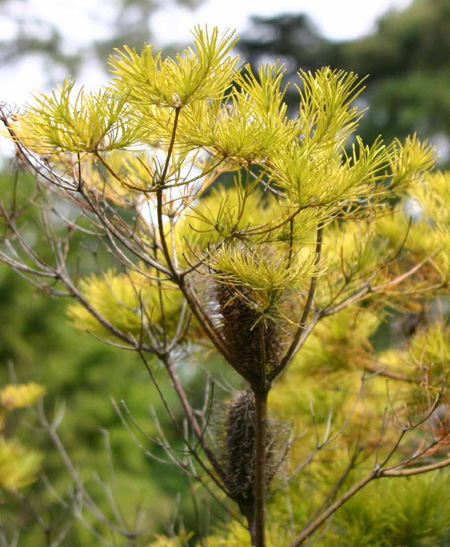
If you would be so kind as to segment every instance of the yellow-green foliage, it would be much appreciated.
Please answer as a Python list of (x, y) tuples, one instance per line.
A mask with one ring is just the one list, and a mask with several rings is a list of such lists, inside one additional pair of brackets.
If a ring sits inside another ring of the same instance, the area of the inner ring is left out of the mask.
[[(343, 287), (349, 288), (359, 286), (362, 280), (377, 273), (378, 266), (393, 256), (395, 249), (390, 245), (387, 237), (380, 236), (372, 222), (362, 220), (353, 222), (348, 222), (343, 225), (337, 222), (332, 223), (326, 228), (323, 246), (323, 267), (328, 282), (318, 285), (317, 298), (322, 305), (326, 305), (336, 299)], [(383, 279), (377, 276), (374, 280)]]
[[(375, 331), (381, 322), (379, 316), (368, 310), (355, 306), (349, 308), (337, 315), (324, 320), (317, 327), (293, 362), (288, 375), (284, 376), (273, 389), (270, 396), (271, 407), (279, 414), (290, 420), (296, 420), (301, 431), (307, 424), (311, 425), (314, 418), (320, 424), (325, 424), (329, 411), (333, 410), (334, 423), (343, 422), (353, 407), (357, 394), (361, 387), (361, 378), (365, 367), (372, 359), (369, 338)], [(311, 448), (302, 441), (303, 450), (307, 451)], [(312, 406), (315, 418), (311, 410)]]
[(305, 144), (301, 141), (292, 143), (291, 146), (278, 149), (273, 158), (270, 173), (271, 177), (285, 190), (287, 199), (298, 207), (322, 207), (328, 216), (344, 205), (348, 205), (349, 201), (366, 196), (374, 189), (374, 184), (388, 162), (389, 152), (380, 142), (376, 142), (372, 147), (364, 146), (358, 138), (358, 148), (354, 145), (352, 156), (342, 158), (343, 150), (330, 145), (324, 149), (314, 145)]
[[(173, 328), (176, 324), (181, 305), (181, 296), (178, 291), (161, 281), (161, 292), (157, 283), (139, 274), (135, 274), (131, 276), (108, 271), (101, 275), (94, 275), (81, 281), (81, 289), (85, 297), (103, 318), (112, 323), (118, 328), (131, 333), (138, 338), (142, 328), (142, 324), (153, 324), (158, 328), (163, 312), (168, 326)], [(68, 307), (68, 313), (77, 328), (103, 336), (108, 334), (108, 330), (84, 307), (77, 302)], [(161, 311), (160, 296), (163, 300), (164, 312)]]
[[(242, 525), (232, 521), (227, 527), (225, 534), (222, 530), (218, 530), (216, 534), (212, 534), (201, 541), (195, 543), (196, 547), (251, 547), (247, 529)], [(289, 536), (283, 523), (278, 523), (274, 520), (271, 524), (266, 543), (267, 547), (279, 547), (286, 544)], [(157, 539), (147, 547), (181, 547), (183, 544), (179, 538), (169, 538), (165, 536), (157, 536)]]
[(191, 533), (188, 534), (182, 533), (175, 537), (168, 537), (158, 534), (154, 539), (147, 547), (181, 547), (186, 544), (186, 543), (193, 534)]
[(24, 447), (17, 441), (13, 440), (9, 441), (0, 435), (0, 488), (10, 489), (15, 490), (26, 486), (35, 481), (42, 459), (42, 455), (36, 452)]
[(137, 128), (127, 123), (127, 116), (130, 108), (123, 99), (116, 101), (106, 89), (95, 93), (86, 92), (83, 88), (75, 94), (74, 88), (75, 82), (66, 79), (60, 88), (49, 95), (41, 93), (36, 95), (34, 104), (30, 105), (16, 127), (18, 131), (19, 138), (28, 146), (40, 152), (62, 151), (67, 152), (83, 153), (95, 151), (102, 152), (125, 147), (134, 143), (139, 137)]
[[(450, 173), (435, 172), (437, 173), (429, 173), (409, 187), (400, 207), (398, 207), (395, 213), (381, 217), (377, 222), (378, 230), (384, 235), (389, 238), (392, 244), (410, 251), (411, 260), (422, 260), (430, 255), (433, 259), (432, 265), (437, 277), (444, 283), (448, 282), (450, 275), (449, 253), (450, 247), (450, 230), (449, 201)], [(427, 274), (431, 274), (428, 269)]]
[(134, 49), (125, 47), (123, 52), (118, 51), (116, 56), (111, 58), (112, 72), (118, 76), (114, 81), (115, 88), (129, 99), (131, 103), (137, 106), (144, 104), (157, 104), (158, 106), (180, 108), (192, 102), (221, 96), (229, 84), (239, 59), (227, 55), (237, 40), (232, 32), (227, 32), (220, 36), (217, 27), (210, 33), (197, 26), (193, 32), (196, 49), (188, 48), (174, 59), (169, 57), (162, 61), (161, 51), (154, 52), (154, 46), (145, 44), (140, 56)]
[(430, 371), (431, 374), (445, 378), (449, 371), (450, 361), (450, 329), (439, 324), (435, 324), (425, 331), (420, 331), (411, 339), (409, 351), (410, 355), (410, 362), (417, 363), (419, 367), (423, 367)]
[[(283, 66), (262, 66), (255, 75), (248, 66), (241, 71), (238, 58), (230, 53), (235, 41), (233, 33), (194, 29), (195, 47), (174, 58), (164, 58), (149, 45), (144, 45), (141, 54), (129, 48), (117, 52), (110, 62), (115, 76), (111, 86), (96, 95), (80, 91), (74, 98), (74, 83), (67, 81), (57, 92), (38, 95), (13, 124), (18, 138), (35, 150), (57, 153), (56, 167), (68, 174), (79, 171), (86, 186), (121, 206), (138, 210), (143, 241), (152, 240), (155, 221), (144, 214), (156, 208), (155, 192), (164, 176), (161, 207), (166, 221), (171, 218), (171, 243), (179, 246), (178, 263), (185, 265), (196, 261), (206, 245), (230, 240), (251, 241), (259, 245), (282, 242), (292, 246), (290, 263), (293, 271), (287, 277), (295, 288), (300, 258), (303, 281), (316, 275), (317, 268), (303, 267), (314, 248), (314, 234), (320, 222), (325, 224), (325, 252), (320, 274), (330, 273), (323, 286), (337, 287), (336, 270), (342, 266), (341, 278), (359, 279), (380, 266), (380, 256), (389, 251), (371, 223), (353, 226), (344, 223), (359, 218), (371, 221), (378, 213), (390, 219), (386, 196), (398, 197), (408, 188), (413, 195), (434, 158), (432, 149), (413, 138), (386, 147), (380, 138), (368, 147), (355, 133), (361, 114), (354, 102), (362, 89), (357, 75), (324, 68), (314, 74), (300, 72), (299, 116), (289, 120), (284, 99)], [(248, 282), (261, 277), (256, 271), (265, 260), (253, 261), (253, 267), (234, 244), (221, 246), (220, 263), (235, 262), (235, 270), (246, 270)], [(235, 191), (216, 190), (203, 200), (202, 193), (226, 171), (235, 175)], [(401, 222), (400, 208), (394, 217), (395, 229), (382, 219), (378, 225), (397, 252), (399, 241), (391, 236)], [(427, 209), (435, 207), (434, 195), (439, 193), (440, 177), (430, 178), (428, 186), (435, 189), (432, 198), (416, 194)], [(433, 245), (445, 244), (445, 257), (450, 247), (446, 233), (435, 228)], [(444, 255), (436, 265), (441, 279), (449, 270)], [(120, 326), (134, 315), (121, 312)], [(327, 229), (327, 224), (337, 216), (340, 222)], [(271, 198), (261, 199), (261, 187)], [(349, 151), (344, 147), (355, 137)], [(438, 203), (440, 219), (444, 207)]]
[[(42, 455), (21, 445), (16, 439), (6, 439), (0, 432), (0, 489), (14, 490), (25, 487), (34, 481), (39, 470), (42, 459)], [(27, 384), (11, 384), (6, 386), (0, 390), (0, 430), (2, 429), (7, 418), (8, 413), (15, 409), (21, 408), (31, 405), (45, 393), (44, 387), (34, 383)]]
[(28, 383), (26, 384), (11, 384), (6, 386), (0, 390), (0, 406), (6, 410), (10, 410), (27, 406), (32, 404), (45, 393), (45, 389), (41, 386), (35, 383)]
[(376, 330), (381, 322), (380, 317), (372, 311), (356, 306), (344, 309), (340, 314), (328, 318), (318, 325), (316, 330), (310, 337), (298, 358), (306, 369), (308, 374), (322, 375), (325, 369), (338, 369), (343, 366), (360, 369), (364, 366), (364, 351), (370, 349), (369, 338)]
[(226, 282), (230, 282), (250, 288), (259, 293), (261, 301), (270, 303), (270, 298), (293, 286), (302, 286), (318, 270), (314, 264), (314, 257), (313, 253), (302, 252), (293, 254), (290, 264), (285, 252), (284, 255), (272, 253), (272, 257), (262, 246), (255, 249), (233, 246), (230, 250), (223, 246), (211, 259), (214, 268), (219, 271), (218, 278)]
[(425, 374), (428, 382), (428, 389), (435, 394), (441, 389), (447, 378), (450, 371), (450, 331), (448, 326), (437, 323), (425, 328), (419, 329), (411, 338), (405, 348), (399, 349), (390, 349), (380, 354), (380, 362), (396, 369), (411, 377), (418, 377)]
[(210, 194), (195, 204), (187, 214), (178, 222), (177, 231), (180, 246), (185, 238), (200, 249), (205, 248), (208, 243), (214, 244), (224, 237), (230, 237), (235, 231), (257, 226), (266, 223), (274, 222), (281, 213), (278, 202), (270, 195), (264, 197), (259, 190), (243, 188), (238, 178), (233, 188), (218, 187), (211, 190)]
[(337, 545), (344, 547), (397, 547), (401, 546), (434, 547), (445, 544), (450, 524), (450, 514), (448, 510), (449, 494), (448, 473), (442, 472), (436, 474), (422, 475), (399, 481), (375, 482), (343, 507), (336, 515), (333, 527), (319, 544), (323, 547), (333, 547)]
[(356, 129), (361, 113), (353, 103), (363, 89), (357, 75), (339, 70), (332, 70), (327, 67), (314, 74), (310, 72), (300, 71), (303, 86), (298, 88), (301, 100), (300, 107), (301, 134), (307, 142), (323, 146), (339, 144), (345, 142), (349, 135)]
[(235, 75), (235, 82), (241, 89), (233, 88), (218, 111), (216, 103), (205, 103), (202, 111), (197, 113), (195, 125), (180, 131), (182, 143), (185, 140), (192, 145), (203, 146), (226, 157), (238, 158), (247, 162), (262, 161), (273, 154), (283, 143), (288, 142), (294, 137), (297, 131), (294, 124), (286, 116), (286, 105), (281, 101), (284, 93), (280, 88), (283, 70), (278, 66), (264, 66), (259, 71), (258, 81), (247, 66), (247, 73)]
[(395, 140), (392, 146), (393, 150), (390, 160), (390, 164), (393, 178), (393, 185), (397, 191), (411, 189), (415, 184), (423, 182), (423, 175), (427, 170), (433, 166), (436, 156), (434, 149), (426, 142), (420, 142), (416, 134), (411, 137), (407, 137), (404, 143), (400, 142), (399, 140)]

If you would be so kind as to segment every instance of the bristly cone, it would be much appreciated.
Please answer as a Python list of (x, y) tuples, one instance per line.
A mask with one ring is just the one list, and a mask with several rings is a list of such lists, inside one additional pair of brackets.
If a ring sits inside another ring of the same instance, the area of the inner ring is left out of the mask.
[(255, 406), (252, 392), (249, 390), (238, 394), (234, 401), (230, 404), (225, 425), (226, 429), (226, 466), (228, 477), (228, 487), (234, 496), (242, 495), (247, 498), (252, 495), (255, 472)]
[[(252, 390), (246, 390), (238, 393), (228, 405), (220, 420), (221, 424), (218, 433), (222, 463), (227, 475), (226, 485), (233, 497), (249, 499), (253, 497), (255, 474), (255, 404)], [(268, 420), (267, 426), (266, 457), (266, 488), (268, 488), (276, 475), (281, 473), (284, 468), (283, 464), (288, 454), (287, 437), (289, 429), (285, 423), (272, 420)]]
[[(262, 344), (264, 344), (265, 362), (265, 370), (266, 374), (279, 365), (285, 344), (285, 334), (280, 318), (263, 317), (252, 301), (252, 291), (245, 287), (218, 282), (215, 286), (215, 293), (220, 314), (220, 328), (222, 337), (235, 367), (245, 377), (250, 377), (254, 379), (255, 383), (260, 385), (261, 379)], [(261, 325), (265, 336), (261, 336)]]

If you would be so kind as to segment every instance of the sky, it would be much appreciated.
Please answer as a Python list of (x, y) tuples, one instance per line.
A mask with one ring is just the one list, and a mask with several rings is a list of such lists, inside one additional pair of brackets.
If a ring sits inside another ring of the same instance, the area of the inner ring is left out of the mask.
[[(269, 16), (284, 13), (308, 13), (318, 28), (326, 37), (337, 40), (354, 38), (368, 33), (375, 28), (375, 19), (391, 8), (403, 8), (412, 0), (377, 0), (369, 2), (358, 0), (280, 0), (273, 1), (255, 0), (205, 0), (194, 10), (176, 7), (175, 0), (159, 0), (161, 7), (152, 18), (150, 25), (155, 42), (160, 45), (170, 42), (184, 43), (190, 40), (190, 29), (197, 24), (217, 25), (221, 28), (235, 28), (242, 33), (248, 28), (250, 15)], [(106, 38), (113, 19), (113, 2), (109, 0), (28, 0), (28, 2), (11, 2), (6, 8), (17, 16), (28, 17), (32, 16), (57, 23), (65, 37), (65, 47), (69, 50), (79, 48), (96, 39)], [(20, 104), (30, 98), (31, 92), (45, 86), (42, 74), (47, 69), (39, 59), (33, 58), (0, 70), (0, 102)], [(80, 76), (80, 80), (93, 89), (105, 83), (106, 75), (92, 62)], [(0, 36), (6, 40), (13, 31), (12, 25), (0, 17)], [(67, 74), (57, 72), (56, 79), (62, 81)]]

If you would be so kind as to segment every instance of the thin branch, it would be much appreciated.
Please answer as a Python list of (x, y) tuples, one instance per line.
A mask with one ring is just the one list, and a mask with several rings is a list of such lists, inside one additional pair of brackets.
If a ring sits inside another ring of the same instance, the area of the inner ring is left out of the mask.
[(214, 455), (208, 446), (204, 437), (204, 433), (200, 427), (196, 418), (195, 413), (188, 400), (181, 383), (175, 370), (174, 364), (168, 354), (160, 357), (161, 358), (172, 381), (174, 387), (182, 404), (184, 411), (195, 434), (200, 443), (205, 454), (216, 472), (224, 482), (226, 478), (226, 475), (224, 471)]
[(441, 251), (440, 247), (423, 260), (407, 271), (388, 282), (379, 285), (371, 286), (371, 280), (375, 277), (374, 273), (369, 280), (366, 280), (363, 284), (355, 293), (346, 297), (340, 302), (330, 307), (324, 309), (321, 313), (323, 317), (326, 317), (334, 314), (349, 306), (362, 300), (370, 293), (382, 293), (396, 286), (406, 279), (410, 277), (419, 270), (427, 263), (431, 261), (433, 257)]
[(356, 483), (346, 492), (303, 530), (289, 545), (289, 547), (297, 547), (304, 543), (324, 522), (352, 497), (369, 483), (376, 478), (376, 472), (372, 472)]
[(424, 466), (405, 469), (396, 469), (384, 470), (381, 475), (383, 477), (404, 477), (416, 475), (425, 473), (445, 468), (450, 466), (450, 458), (431, 464)]

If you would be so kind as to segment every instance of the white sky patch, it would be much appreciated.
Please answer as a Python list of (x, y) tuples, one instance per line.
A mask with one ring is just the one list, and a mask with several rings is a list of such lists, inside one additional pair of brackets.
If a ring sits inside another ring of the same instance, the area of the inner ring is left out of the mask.
[(110, 28), (114, 12), (110, 2), (103, 0), (31, 0), (18, 4), (23, 4), (23, 8), (37, 17), (55, 24), (60, 30), (64, 36), (64, 38), (70, 48), (76, 48), (86, 46), (90, 41), (107, 39), (110, 35), (109, 27)]
[(421, 203), (414, 198), (410, 198), (405, 201), (404, 207), (404, 212), (406, 216), (411, 217), (413, 221), (419, 221), (422, 216), (423, 216), (424, 212)]
[(431, 144), (436, 147), (439, 153), (438, 162), (437, 160), (438, 165), (443, 163), (447, 163), (450, 158), (450, 140), (448, 136), (443, 133), (438, 133), (430, 139)]

